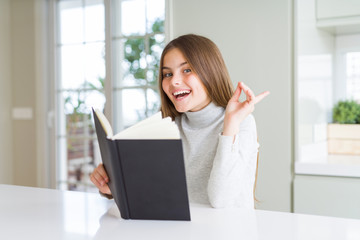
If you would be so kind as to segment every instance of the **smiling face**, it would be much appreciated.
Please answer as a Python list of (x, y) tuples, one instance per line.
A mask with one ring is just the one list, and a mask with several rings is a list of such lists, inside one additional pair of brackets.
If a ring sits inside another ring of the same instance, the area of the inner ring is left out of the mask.
[(162, 88), (175, 107), (178, 112), (197, 111), (201, 110), (209, 104), (211, 100), (208, 95), (204, 85), (197, 75), (192, 70), (189, 64), (179, 49), (175, 48), (166, 53), (164, 57), (163, 66), (161, 70), (162, 72)]

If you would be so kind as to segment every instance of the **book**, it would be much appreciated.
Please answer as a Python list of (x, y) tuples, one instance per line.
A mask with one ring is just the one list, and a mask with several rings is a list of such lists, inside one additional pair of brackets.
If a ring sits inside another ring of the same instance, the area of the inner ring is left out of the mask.
[(109, 178), (108, 184), (122, 218), (127, 219), (178, 220), (190, 220), (190, 214), (185, 171), (182, 143), (178, 129), (175, 123), (169, 118), (162, 118), (160, 112), (114, 135), (111, 125), (105, 116), (101, 111), (93, 109), (93, 114), (96, 132), (99, 144), (102, 161)]

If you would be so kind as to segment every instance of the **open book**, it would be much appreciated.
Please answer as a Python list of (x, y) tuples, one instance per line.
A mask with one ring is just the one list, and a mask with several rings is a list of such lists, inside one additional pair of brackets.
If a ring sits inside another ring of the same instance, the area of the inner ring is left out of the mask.
[(102, 159), (105, 169), (109, 177), (109, 187), (116, 203), (120, 211), (121, 217), (125, 219), (146, 219), (169, 220), (190, 220), (190, 215), (186, 182), (182, 145), (178, 128), (171, 118), (162, 118), (160, 112), (114, 135), (110, 124), (102, 112), (97, 110), (93, 110), (95, 126)]

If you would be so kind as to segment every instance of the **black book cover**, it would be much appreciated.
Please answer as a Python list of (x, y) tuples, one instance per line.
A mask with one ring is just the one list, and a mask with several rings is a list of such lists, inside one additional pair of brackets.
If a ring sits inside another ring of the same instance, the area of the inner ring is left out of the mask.
[(120, 211), (122, 218), (127, 219), (180, 220), (190, 220), (190, 215), (183, 156), (182, 143), (180, 139), (114, 139), (116, 140), (108, 139), (104, 130), (95, 112), (93, 112), (96, 131), (98, 138), (102, 160), (109, 177), (109, 186), (115, 201)]

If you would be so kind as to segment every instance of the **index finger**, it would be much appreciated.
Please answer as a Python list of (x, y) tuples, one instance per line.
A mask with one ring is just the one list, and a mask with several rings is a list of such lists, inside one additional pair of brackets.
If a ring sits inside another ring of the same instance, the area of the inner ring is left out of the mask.
[(240, 83), (238, 83), (235, 91), (233, 94), (233, 95), (230, 100), (230, 101), (235, 102), (237, 102), (238, 101), (241, 94), (242, 88), (241, 90)]
[(256, 96), (255, 99), (254, 103), (256, 104), (262, 100), (268, 95), (271, 93), (268, 91), (266, 91)]
[(253, 101), (255, 98), (255, 96), (252, 90), (246, 85), (242, 82), (240, 82), (240, 84), (244, 91), (246, 95), (247, 100), (249, 101)]

